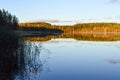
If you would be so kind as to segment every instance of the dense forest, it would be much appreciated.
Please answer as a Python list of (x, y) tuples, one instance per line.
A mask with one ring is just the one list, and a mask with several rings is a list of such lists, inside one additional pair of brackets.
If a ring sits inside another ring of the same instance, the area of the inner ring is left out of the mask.
[(16, 16), (14, 15), (13, 15), (7, 11), (6, 12), (3, 8), (3, 10), (0, 10), (0, 45), (3, 47), (7, 46), (6, 45), (9, 47), (11, 47), (7, 45), (11, 44), (17, 44), (18, 42), (18, 37), (14, 31), (16, 31), (18, 28), (18, 20)]
[(14, 15), (13, 15), (7, 11), (6, 12), (3, 8), (3, 10), (0, 10), (0, 30), (4, 29), (7, 30), (14, 30), (18, 29), (18, 20), (16, 16)]
[(88, 23), (78, 24), (67, 26), (52, 25), (48, 23), (40, 22), (36, 22), (34, 23), (19, 23), (19, 25), (22, 29), (23, 27), (27, 27), (31, 28), (29, 27), (33, 28), (31, 27), (37, 28), (44, 27), (49, 28), (60, 29), (64, 31), (64, 33), (74, 33), (78, 34), (76, 33), (87, 32), (120, 32), (120, 24), (114, 23)]
[[(4, 10), (0, 10), (0, 37), (1, 35), (0, 39), (2, 39), (6, 36), (10, 36), (5, 38), (11, 38), (9, 37), (15, 35), (20, 37), (24, 36), (33, 35), (43, 35), (41, 34), (46, 35), (50, 34), (51, 35), (52, 34), (63, 33), (63, 31), (59, 29), (55, 29), (47, 27), (45, 26), (51, 26), (51, 24), (46, 23), (42, 24), (44, 23), (39, 23), (41, 26), (44, 26), (42, 27), (27, 27), (32, 25), (33, 26), (35, 25), (29, 24), (31, 25), (28, 24), (24, 26), (26, 27), (19, 27), (18, 22), (18, 20), (16, 16), (14, 15), (13, 15), (7, 11), (3, 9)], [(36, 26), (37, 26), (38, 23), (36, 23)]]
[[(23, 38), (24, 40), (35, 41), (45, 41), (49, 40), (53, 38), (73, 38), (77, 40), (81, 40), (94, 41), (115, 41), (120, 40), (120, 33), (119, 35), (120, 29), (120, 24), (114, 23), (91, 23), (77, 24), (69, 26), (64, 26), (52, 25), (48, 23), (40, 22), (36, 22), (38, 23), (19, 23), (19, 26), (22, 28), (26, 27), (33, 28), (39, 28), (45, 26), (43, 27), (49, 28), (60, 29), (64, 31), (64, 33), (60, 35), (53, 36), (51, 35), (52, 36), (38, 37), (40, 36), (36, 37), (38, 36), (34, 37), (27, 37)], [(113, 33), (113, 32), (117, 32), (118, 33)]]
[(78, 24), (65, 26), (55, 25), (51, 25), (50, 23), (40, 22), (36, 22), (22, 23), (18, 23), (18, 20), (16, 16), (11, 14), (7, 11), (6, 11), (3, 9), (4, 10), (0, 10), (0, 30), (15, 30), (19, 29), (19, 31), (38, 31), (49, 32), (47, 31), (51, 30), (51, 32), (61, 32), (63, 31), (65, 33), (72, 33), (76, 34), (81, 33), (85, 32), (83, 33), (89, 33), (87, 32), (91, 33), (98, 32), (96, 33), (103, 32), (120, 32), (120, 24), (114, 23), (88, 23)]

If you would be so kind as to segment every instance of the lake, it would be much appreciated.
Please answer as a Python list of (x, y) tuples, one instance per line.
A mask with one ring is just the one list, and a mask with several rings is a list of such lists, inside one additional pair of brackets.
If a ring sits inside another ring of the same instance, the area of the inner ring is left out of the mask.
[[(17, 48), (13, 47), (13, 44), (9, 49), (5, 47), (4, 48), (0, 47), (1, 52), (4, 53), (9, 53), (14, 55), (8, 55), (7, 57), (3, 57), (1, 58), (0, 73), (2, 75), (0, 78), (2, 80), (120, 80), (120, 75), (119, 77), (120, 71), (120, 41), (115, 38), (115, 42), (112, 38), (113, 41), (109, 40), (110, 39), (104, 40), (106, 39), (95, 40), (87, 40), (83, 39), (85, 40), (78, 40), (74, 38), (62, 37), (63, 38), (59, 37), (51, 36), (53, 37), (48, 36), (47, 38), (45, 37), (30, 37), (24, 38), (21, 40), (19, 40), (18, 46)], [(2, 55), (6, 56), (5, 54)]]

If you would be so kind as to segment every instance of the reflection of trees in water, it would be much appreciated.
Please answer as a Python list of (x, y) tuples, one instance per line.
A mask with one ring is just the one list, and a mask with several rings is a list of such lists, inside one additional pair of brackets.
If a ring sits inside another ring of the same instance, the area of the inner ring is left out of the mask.
[(18, 70), (18, 53), (17, 55), (16, 51), (18, 47), (18, 38), (16, 36), (9, 33), (5, 33), (1, 35), (0, 36), (0, 80), (13, 80), (14, 78), (13, 74), (14, 76), (17, 72)]
[(64, 33), (60, 35), (54, 35), (41, 37), (37, 36), (39, 37), (34, 36), (30, 37), (24, 37), (23, 40), (32, 41), (47, 41), (52, 39), (63, 38), (72, 38), (76, 40), (80, 40), (91, 41), (119, 41), (120, 39), (120, 33), (111, 33), (113, 32), (109, 33), (99, 32), (94, 33), (88, 32), (85, 32), (81, 33)]
[[(45, 49), (40, 43), (34, 42), (30, 42), (18, 41), (18, 38), (13, 36), (8, 36), (10, 34), (6, 34), (4, 35), (9, 37), (7, 37), (5, 38), (0, 36), (0, 80), (34, 80), (34, 78), (40, 76), (40, 74), (43, 69), (43, 63), (44, 65), (47, 60), (48, 60), (48, 56), (49, 50)], [(7, 39), (8, 38), (10, 39)]]
[(37, 77), (41, 75), (40, 74), (43, 69), (43, 64), (45, 64), (48, 59), (48, 56), (49, 50), (48, 50), (44, 48), (43, 47), (40, 43), (34, 42), (23, 42), (21, 46), (18, 51), (19, 55), (19, 69), (20, 67), (19, 71), (20, 70), (18, 75), (20, 76), (17, 76), (16, 80), (18, 79), (19, 80), (19, 79), (22, 80), (20, 79), (25, 80), (33, 80)]

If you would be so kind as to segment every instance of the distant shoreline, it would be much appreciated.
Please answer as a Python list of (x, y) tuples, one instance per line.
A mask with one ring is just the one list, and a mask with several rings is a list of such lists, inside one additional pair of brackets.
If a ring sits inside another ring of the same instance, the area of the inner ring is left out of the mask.
[(120, 32), (120, 24), (116, 23), (91, 23), (77, 24), (68, 26), (54, 25), (53, 25), (49, 23), (42, 22), (38, 22), (34, 23), (35, 22), (31, 23), (19, 23), (20, 28), (31, 28), (38, 29), (42, 27), (48, 28), (51, 29), (57, 29), (61, 30), (65, 33), (74, 33), (78, 34), (76, 33), (89, 32), (93, 33), (102, 32)]
[(56, 35), (63, 34), (61, 33), (51, 33), (47, 32), (35, 31), (14, 31), (15, 34), (19, 37), (24, 37), (35, 36), (39, 36), (43, 37), (43, 36)]

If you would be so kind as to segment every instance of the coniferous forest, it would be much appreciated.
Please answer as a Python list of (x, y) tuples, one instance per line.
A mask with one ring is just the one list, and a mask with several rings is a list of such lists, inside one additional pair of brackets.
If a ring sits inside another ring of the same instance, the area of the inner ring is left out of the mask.
[(36, 22), (20, 23), (18, 22), (18, 18), (14, 15), (13, 15), (7, 11), (3, 9), (1, 10), (0, 11), (0, 31), (7, 31), (9, 30), (18, 31), (20, 32), (15, 32), (20, 35), (22, 34), (23, 36), (28, 35), (37, 35), (37, 37), (40, 33), (41, 32), (48, 35), (49, 34), (60, 33), (60, 34), (64, 32), (65, 33), (75, 34), (84, 33), (89, 32), (87, 33), (106, 32), (120, 32), (120, 24), (118, 23), (84, 23), (80, 24), (68, 25), (64, 26), (66, 25), (61, 26), (59, 25), (53, 25), (49, 23), (43, 22)]
[(0, 10), (0, 29), (3, 30), (1, 29), (10, 30), (17, 30), (18, 26), (18, 20), (16, 16), (14, 15), (13, 15), (7, 11), (3, 9), (4, 10)]

